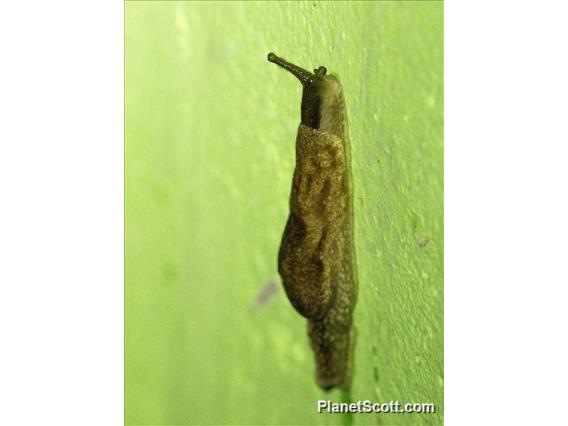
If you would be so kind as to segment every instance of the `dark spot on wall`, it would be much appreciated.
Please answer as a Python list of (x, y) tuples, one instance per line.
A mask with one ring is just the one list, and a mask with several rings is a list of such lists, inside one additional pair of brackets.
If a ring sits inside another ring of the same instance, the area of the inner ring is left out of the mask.
[(268, 280), (258, 294), (251, 306), (251, 310), (256, 311), (266, 306), (274, 299), (278, 292), (279, 287), (274, 280)]
[(424, 247), (428, 244), (429, 240), (428, 236), (424, 235), (421, 235), (417, 240), (418, 245), (422, 248), (423, 247)]

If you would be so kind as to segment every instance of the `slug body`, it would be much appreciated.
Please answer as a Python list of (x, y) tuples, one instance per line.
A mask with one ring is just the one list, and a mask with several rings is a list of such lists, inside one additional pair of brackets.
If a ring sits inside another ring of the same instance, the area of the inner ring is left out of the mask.
[(356, 263), (353, 232), (353, 195), (346, 110), (341, 83), (335, 76), (326, 75), (327, 70), (320, 66), (313, 74), (270, 53), (267, 59), (288, 70), (298, 78), (303, 86), (301, 110), (301, 121), (296, 138), (296, 162), (290, 200), (290, 212), (284, 232), (278, 256), (278, 268), (287, 296), (294, 307), (300, 314), (308, 319), (308, 332), (316, 363), (316, 381), (322, 389), (328, 390), (334, 387), (345, 389), (350, 387), (352, 371), (352, 357), (355, 340), (355, 331), (352, 324), (353, 312), (357, 295)]

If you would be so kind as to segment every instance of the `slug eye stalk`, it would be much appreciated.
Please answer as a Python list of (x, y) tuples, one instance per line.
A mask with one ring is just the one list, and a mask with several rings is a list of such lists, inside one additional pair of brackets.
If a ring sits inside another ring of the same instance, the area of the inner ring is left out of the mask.
[(279, 57), (272, 52), (267, 55), (268, 62), (269, 61), (276, 64), (285, 69), (297, 77), (300, 82), (304, 85), (313, 83), (314, 79), (317, 77), (323, 76), (327, 71), (325, 67), (321, 66), (317, 69), (315, 69), (313, 74), (306, 70)]

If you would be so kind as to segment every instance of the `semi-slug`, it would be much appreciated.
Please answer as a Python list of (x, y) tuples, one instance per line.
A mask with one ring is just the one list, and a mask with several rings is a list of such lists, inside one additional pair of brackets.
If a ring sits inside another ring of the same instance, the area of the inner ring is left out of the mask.
[(298, 312), (308, 319), (308, 332), (316, 363), (316, 382), (323, 389), (328, 390), (334, 387), (348, 389), (351, 382), (355, 333), (353, 325), (353, 312), (357, 295), (357, 279), (354, 241), (353, 194), (346, 110), (342, 87), (337, 77), (327, 74), (326, 68), (321, 66), (312, 73), (288, 62), (270, 52), (267, 59), (287, 70), (299, 79), (303, 87), (301, 107), (301, 119), (296, 140), (296, 163), (292, 184), (289, 213), (278, 255), (278, 268), (287, 297)]

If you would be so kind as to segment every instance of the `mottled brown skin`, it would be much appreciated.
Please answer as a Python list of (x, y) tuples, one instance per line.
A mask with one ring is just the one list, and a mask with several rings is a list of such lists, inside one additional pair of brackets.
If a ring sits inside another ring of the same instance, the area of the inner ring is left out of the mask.
[(353, 310), (356, 302), (357, 286), (355, 253), (353, 237), (353, 197), (351, 183), (350, 154), (344, 100), (340, 83), (336, 77), (325, 75), (325, 68), (321, 67), (312, 74), (271, 54), (268, 59), (279, 64), (297, 76), (304, 86), (302, 101), (302, 122), (299, 127), (296, 143), (296, 163), (290, 200), (290, 214), (287, 222), (278, 256), (278, 266), (287, 296), (297, 311), (308, 319), (308, 333), (316, 362), (316, 381), (320, 387), (327, 390), (336, 387), (347, 389), (351, 384), (352, 358), (355, 332), (352, 325)]

